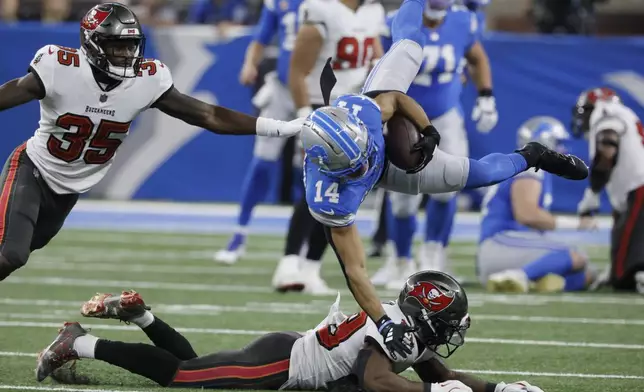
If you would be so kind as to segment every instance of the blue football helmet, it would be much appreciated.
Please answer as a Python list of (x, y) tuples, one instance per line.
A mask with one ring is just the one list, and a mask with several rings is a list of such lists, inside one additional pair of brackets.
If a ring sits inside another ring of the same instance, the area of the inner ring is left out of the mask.
[(538, 116), (530, 119), (523, 123), (519, 128), (517, 136), (517, 143), (519, 148), (523, 147), (527, 142), (535, 141), (540, 143), (551, 149), (564, 153), (567, 149), (567, 144), (570, 139), (570, 135), (561, 121), (549, 116)]

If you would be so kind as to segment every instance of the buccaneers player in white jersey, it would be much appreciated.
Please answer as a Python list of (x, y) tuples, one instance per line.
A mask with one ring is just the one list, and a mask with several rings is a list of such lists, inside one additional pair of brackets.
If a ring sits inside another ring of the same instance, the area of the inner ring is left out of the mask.
[(573, 110), (573, 133), (577, 136), (587, 135), (589, 143), (589, 156), (592, 161), (590, 169), (590, 184), (578, 206), (578, 211), (582, 218), (581, 228), (588, 228), (594, 225), (592, 215), (599, 210), (600, 203), (599, 198), (600, 192), (605, 188), (609, 197), (614, 217), (614, 224), (611, 235), (611, 266), (609, 279), (612, 286), (619, 290), (637, 290), (644, 293), (644, 165), (644, 126), (636, 114), (622, 102), (616, 92), (608, 88), (592, 88), (581, 94)]
[[(390, 354), (374, 322), (363, 311), (347, 317), (339, 311), (339, 297), (325, 320), (306, 333), (280, 332), (266, 334), (240, 350), (219, 352), (199, 357), (185, 337), (151, 313), (138, 293), (125, 291), (119, 296), (98, 294), (82, 306), (81, 312), (85, 317), (107, 318), (130, 322), (140, 327), (155, 345), (103, 340), (90, 334), (78, 323), (66, 323), (56, 339), (40, 354), (36, 375), (39, 382), (50, 375), (62, 382), (72, 382), (77, 378), (73, 369), (61, 368), (66, 362), (81, 358), (97, 359), (146, 377), (164, 387), (287, 390), (327, 390), (337, 392), (508, 392), (544, 392), (524, 381), (510, 384), (485, 382), (467, 374), (449, 370), (439, 357), (446, 358), (465, 342), (465, 334), (470, 325), (467, 297), (462, 287), (451, 276), (435, 271), (424, 271), (408, 278), (396, 301), (382, 305), (394, 322), (406, 322), (416, 329), (411, 337), (412, 353), (405, 358)], [(414, 369), (423, 382), (413, 382), (398, 375), (409, 367)]]
[(170, 70), (158, 60), (144, 59), (145, 37), (137, 17), (130, 9), (119, 3), (106, 3), (93, 7), (82, 20), (80, 30), (81, 49), (75, 49), (48, 44), (37, 52), (26, 75), (0, 86), (0, 111), (39, 99), (41, 110), (39, 127), (32, 138), (15, 149), (5, 165), (0, 178), (0, 281), (26, 263), (31, 251), (42, 248), (55, 236), (78, 199), (79, 194), (87, 191), (103, 178), (111, 165), (116, 151), (128, 133), (130, 124), (138, 114), (149, 108), (156, 108), (171, 116), (215, 133), (241, 135), (291, 136), (300, 131), (299, 120), (288, 123), (265, 118), (256, 118), (221, 107), (208, 104), (181, 93), (174, 87)]

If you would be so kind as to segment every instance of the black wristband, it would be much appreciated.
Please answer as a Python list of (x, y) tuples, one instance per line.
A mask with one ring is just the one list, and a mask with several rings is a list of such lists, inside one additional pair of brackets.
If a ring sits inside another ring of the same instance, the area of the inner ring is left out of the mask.
[(432, 387), (430, 386), (433, 384), (429, 383), (424, 383), (423, 386), (423, 392), (431, 392)]
[(489, 97), (493, 96), (493, 92), (492, 89), (488, 88), (484, 88), (484, 89), (479, 90), (479, 96), (482, 97)]
[(389, 316), (385, 314), (385, 315), (381, 317), (377, 322), (376, 320), (376, 326), (379, 332), (380, 332), (382, 326), (388, 322), (391, 322), (391, 320)]
[(495, 392), (497, 385), (497, 384), (487, 382), (485, 386), (485, 392)]

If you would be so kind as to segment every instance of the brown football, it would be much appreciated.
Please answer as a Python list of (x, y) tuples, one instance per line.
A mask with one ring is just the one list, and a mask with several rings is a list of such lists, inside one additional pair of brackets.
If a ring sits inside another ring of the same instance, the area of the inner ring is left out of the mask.
[(389, 161), (399, 168), (404, 170), (408, 170), (418, 166), (422, 162), (423, 156), (420, 151), (411, 151), (413, 146), (418, 142), (421, 136), (419, 131), (415, 125), (407, 118), (403, 114), (395, 113), (387, 123), (387, 131), (385, 135), (385, 150)]

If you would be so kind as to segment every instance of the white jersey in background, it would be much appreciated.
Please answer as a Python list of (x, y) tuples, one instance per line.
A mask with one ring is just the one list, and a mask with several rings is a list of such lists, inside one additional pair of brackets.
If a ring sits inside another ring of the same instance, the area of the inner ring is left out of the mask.
[[(289, 375), (289, 380), (280, 389), (316, 390), (325, 387), (326, 383), (337, 380), (349, 375), (359, 354), (366, 340), (379, 345), (392, 361), (394, 373), (400, 373), (416, 363), (429, 360), (435, 355), (430, 351), (418, 346), (416, 339), (410, 336), (412, 342), (412, 353), (405, 358), (393, 359), (385, 345), (382, 337), (375, 324), (364, 311), (348, 316), (344, 315), (339, 309), (340, 295), (332, 306), (328, 315), (315, 329), (307, 331), (305, 335), (296, 341), (291, 352)], [(382, 304), (387, 314), (395, 323), (400, 323), (406, 317), (394, 302)]]
[(602, 131), (609, 129), (616, 131), (620, 138), (616, 164), (612, 171), (609, 182), (607, 183), (606, 188), (612, 207), (617, 211), (622, 212), (626, 210), (628, 193), (644, 185), (644, 143), (644, 127), (636, 114), (630, 108), (620, 103), (599, 101), (596, 105), (590, 118), (589, 151), (590, 160), (594, 159), (596, 151), (596, 137)]
[(128, 134), (130, 124), (138, 114), (147, 109), (163, 95), (173, 84), (170, 70), (158, 60), (149, 59), (143, 62), (138, 77), (123, 80), (120, 85), (107, 92), (102, 91), (94, 77), (90, 65), (81, 50), (51, 45), (39, 49), (30, 65), (30, 69), (40, 79), (46, 92), (45, 98), (40, 101), (40, 118), (38, 130), (27, 142), (26, 152), (50, 188), (58, 194), (81, 193), (86, 192), (103, 178), (111, 166), (116, 151)]
[(338, 0), (305, 0), (300, 7), (300, 24), (307, 23), (315, 25), (318, 29), (324, 40), (320, 53), (313, 69), (307, 77), (307, 85), (311, 103), (319, 105), (324, 104), (320, 88), (320, 75), (328, 57), (334, 58), (332, 63), (337, 82), (332, 92), (332, 100), (343, 94), (359, 92), (367, 76), (374, 53), (374, 43), (380, 39), (380, 35), (384, 28), (385, 18), (385, 12), (383, 7), (380, 3), (367, 1), (358, 8), (355, 12)]

